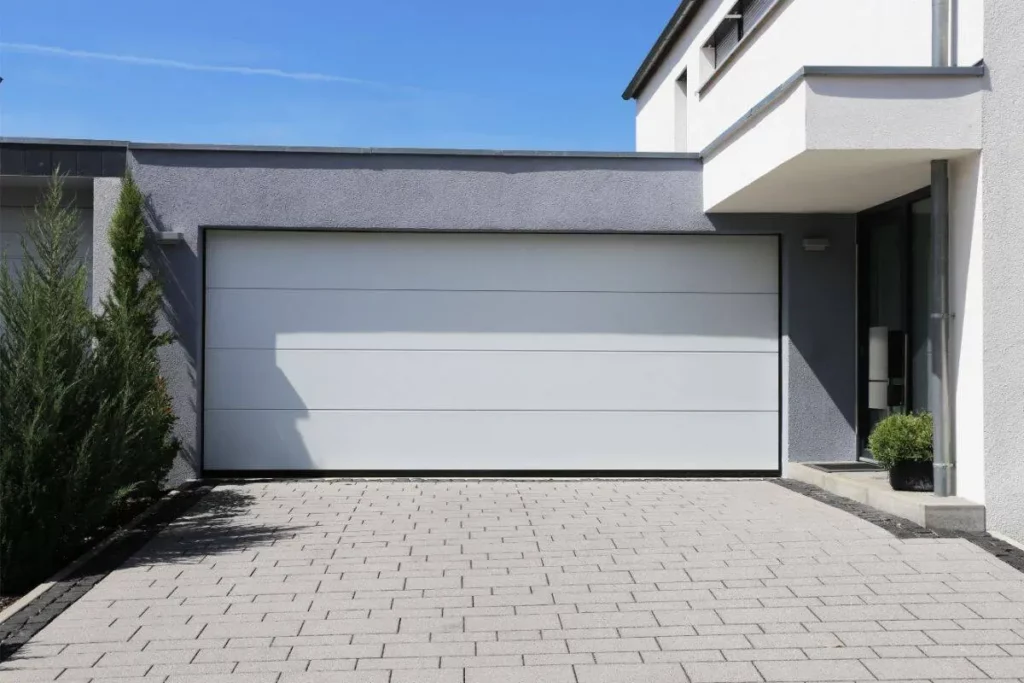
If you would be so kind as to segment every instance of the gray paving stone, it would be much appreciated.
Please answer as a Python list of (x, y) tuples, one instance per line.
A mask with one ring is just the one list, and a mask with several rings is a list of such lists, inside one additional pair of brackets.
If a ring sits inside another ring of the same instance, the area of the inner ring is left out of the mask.
[(971, 657), (970, 662), (982, 670), (989, 676), (995, 678), (1024, 678), (1024, 657)]
[(436, 670), (396, 670), (391, 673), (390, 683), (463, 683), (464, 677), (464, 672), (456, 669), (440, 669)]
[(236, 663), (232, 662), (215, 662), (209, 663), (167, 664), (161, 664), (155, 665), (149, 669), (146, 676), (154, 676), (158, 675), (162, 676), (177, 675), (182, 676), (215, 675), (230, 673), (234, 670)]
[(247, 647), (241, 648), (231, 647), (220, 649), (201, 649), (192, 661), (199, 663), (204, 662), (249, 662), (283, 660), (288, 659), (291, 648), (285, 647)]
[(466, 669), (476, 667), (522, 667), (524, 663), (523, 655), (475, 655), (473, 656), (463, 656), (441, 657), (441, 664), (442, 668), (451, 668)]
[(724, 663), (712, 662), (698, 663), (683, 663), (684, 670), (692, 683), (741, 683), (760, 682), (764, 680), (754, 666), (747, 662), (728, 662)]
[[(727, 624), (746, 623), (765, 624), (769, 623), (790, 622), (802, 623), (816, 620), (814, 614), (805, 607), (770, 608), (743, 609), (723, 609), (717, 611), (723, 622)], [(820, 610), (829, 608), (816, 608)]]
[(565, 640), (550, 640), (522, 641), (484, 642), (476, 644), (476, 652), (480, 655), (514, 655), (557, 654), (568, 653), (568, 647)]
[(678, 683), (685, 680), (683, 671), (678, 664), (595, 664), (575, 665), (576, 682), (581, 683)]
[(555, 629), (560, 628), (559, 616), (555, 615), (528, 615), (524, 616), (478, 617), (465, 617), (465, 631), (501, 631)]
[(45, 681), (53, 681), (64, 672), (65, 668), (41, 668), (37, 669), (0, 669), (0, 683), (33, 683)]
[(577, 683), (576, 675), (571, 665), (554, 665), (550, 666), (512, 667), (483, 667), (464, 670), (464, 683), (538, 683), (542, 681), (546, 683)]
[(754, 664), (766, 681), (773, 682), (814, 683), (830, 681), (850, 681), (859, 679), (869, 680), (873, 677), (871, 672), (860, 662), (856, 660), (816, 660), (812, 661), (755, 661)]
[(468, 656), (475, 652), (476, 647), (473, 642), (451, 642), (447, 643), (428, 642), (424, 643), (389, 643), (384, 645), (384, 656), (389, 658), (412, 657)]
[(985, 673), (965, 658), (938, 658), (910, 659), (906, 658), (888, 659), (865, 659), (863, 663), (879, 680), (920, 680), (944, 678), (958, 680), (983, 679), (989, 678)]
[[(523, 656), (523, 662), (525, 666), (590, 664), (596, 661), (600, 663), (641, 663), (640, 653), (574, 653), (572, 654), (528, 654)], [(620, 655), (622, 659), (601, 662), (597, 659), (596, 655)]]
[[(388, 683), (392, 672), (383, 670), (379, 671), (341, 671), (319, 672), (304, 672), (300, 673), (290, 672), (281, 673), (277, 683)], [(246, 679), (230, 681), (226, 679), (223, 683), (250, 683)], [(275, 679), (267, 679), (269, 683), (274, 683)], [(218, 681), (214, 683), (222, 683)]]
[(610, 612), (608, 613), (571, 614), (563, 614), (560, 618), (562, 627), (566, 629), (591, 628), (606, 628), (639, 627), (658, 626), (659, 622), (655, 618), (653, 612)]
[(91, 677), (96, 679), (133, 677), (146, 675), (151, 665), (122, 665), (120, 666), (98, 666), (87, 668), (66, 668), (61, 676), (68, 679)]
[(394, 670), (403, 669), (408, 669), (425, 670), (436, 669), (440, 667), (441, 657), (403, 657), (393, 658), (384, 656), (384, 658), (365, 658), (357, 660), (356, 670), (375, 669), (390, 669)]

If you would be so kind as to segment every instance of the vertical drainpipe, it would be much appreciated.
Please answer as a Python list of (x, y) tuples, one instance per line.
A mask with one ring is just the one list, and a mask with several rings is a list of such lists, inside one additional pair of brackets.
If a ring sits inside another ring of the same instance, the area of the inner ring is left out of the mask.
[[(955, 478), (955, 460), (949, 374), (949, 244), (949, 195), (948, 160), (932, 160), (931, 165), (931, 186), (932, 204), (931, 227), (931, 322), (929, 340), (931, 355), (931, 370), (929, 378), (929, 402), (933, 412), (935, 427), (933, 439), (935, 496), (943, 497), (953, 495)], [(950, 0), (932, 0), (932, 67), (945, 67), (950, 65), (951, 28), (950, 23)]]
[(932, 0), (932, 67), (950, 66), (950, 7), (951, 0)]
[(948, 160), (933, 160), (931, 164), (931, 187), (932, 203), (931, 226), (931, 320), (929, 344), (931, 348), (931, 370), (929, 380), (929, 403), (932, 409), (935, 427), (933, 438), (935, 496), (952, 496), (955, 478), (955, 460), (949, 374), (949, 357), (948, 348), (950, 315), (949, 310), (948, 270), (949, 258), (949, 205)]

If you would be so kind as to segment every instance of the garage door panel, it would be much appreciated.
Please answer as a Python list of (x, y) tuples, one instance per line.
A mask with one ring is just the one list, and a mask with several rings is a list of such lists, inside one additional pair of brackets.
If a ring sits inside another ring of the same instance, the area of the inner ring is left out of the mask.
[(220, 351), (211, 351), (207, 361), (210, 367), (207, 406), (212, 409), (236, 409), (581, 410), (774, 411), (777, 406), (778, 370), (776, 354), (654, 353), (471, 352), (274, 350)]
[[(391, 289), (547, 291), (649, 291), (775, 293), (778, 289), (774, 237), (688, 236), (684, 241), (675, 236), (597, 235), (404, 234), (219, 231), (208, 234), (208, 288)], [(643, 262), (642, 270), (631, 266)]]
[(290, 290), (229, 290), (210, 290), (207, 303), (208, 348), (353, 349), (627, 350), (776, 352), (778, 348), (777, 297), (773, 294), (697, 294), (389, 291)]
[(560, 470), (583, 469), (628, 470), (762, 470), (778, 468), (778, 421), (775, 413), (717, 413), (459, 412), (277, 411), (206, 411), (206, 451), (216, 453), (218, 469), (333, 469), (392, 470), (469, 469), (477, 470)]
[(775, 470), (779, 459), (778, 241), (773, 237), (479, 234), (267, 233), (213, 231), (207, 234), (204, 372), (204, 465), (205, 469), (546, 470)]

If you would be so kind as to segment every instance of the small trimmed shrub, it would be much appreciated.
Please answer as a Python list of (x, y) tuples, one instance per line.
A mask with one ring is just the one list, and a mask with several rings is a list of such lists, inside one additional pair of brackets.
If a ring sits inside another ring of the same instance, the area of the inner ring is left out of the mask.
[(933, 419), (930, 413), (923, 412), (908, 414), (893, 414), (880, 421), (869, 436), (868, 445), (874, 457), (880, 464), (888, 469), (898, 462), (909, 461), (925, 462), (933, 460)]

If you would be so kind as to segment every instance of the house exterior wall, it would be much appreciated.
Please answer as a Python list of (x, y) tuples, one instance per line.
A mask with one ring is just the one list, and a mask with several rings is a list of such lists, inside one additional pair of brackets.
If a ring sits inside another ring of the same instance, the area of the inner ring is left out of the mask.
[[(162, 360), (177, 414), (183, 451), (174, 479), (193, 477), (200, 472), (199, 417), (202, 412), (203, 227), (338, 230), (711, 233), (782, 234), (783, 460), (852, 460), (855, 452), (855, 285), (854, 216), (837, 215), (704, 215), (701, 209), (701, 170), (697, 159), (633, 157), (608, 158), (269, 153), (148, 148), (131, 150), (129, 165), (148, 202), (153, 229), (183, 232), (185, 243), (160, 249), (158, 261), (165, 285), (169, 327), (176, 333), (176, 342), (162, 351)], [(117, 189), (116, 180), (96, 180), (96, 240), (104, 239)], [(831, 246), (826, 252), (805, 252), (801, 243), (808, 236), (829, 238)], [(96, 271), (108, 267), (109, 254), (96, 253)]]
[(1024, 21), (1024, 4), (1016, 0), (986, 0), (984, 10), (985, 59), (990, 82), (983, 96), (983, 150), (981, 160), (983, 182), (979, 193), (984, 266), (981, 298), (984, 312), (983, 335), (983, 439), (975, 439), (974, 449), (957, 453), (961, 464), (980, 450), (983, 454), (984, 492), (989, 528), (1024, 541), (1024, 459), (1021, 452), (1024, 445), (1024, 324), (1024, 297), (1020, 296), (1024, 268), (1024, 231), (1020, 230), (1024, 207), (1021, 165), (1024, 154), (1024, 120), (1021, 115), (1021, 103), (1024, 98), (1024, 58), (1017, 29)]
[[(700, 92), (711, 71), (700, 49), (734, 4), (735, 0), (706, 0), (638, 97), (636, 104), (636, 147), (638, 151), (700, 151), (802, 66), (928, 66), (931, 62), (931, 0), (861, 0), (849, 3), (824, 2), (820, 0), (779, 0), (778, 6), (767, 15), (764, 24), (737, 51), (709, 86)], [(960, 0), (957, 39), (957, 65), (973, 65), (981, 56), (981, 28), (979, 17), (982, 0)], [(676, 145), (676, 79), (685, 69), (691, 91), (686, 99), (687, 150)]]

